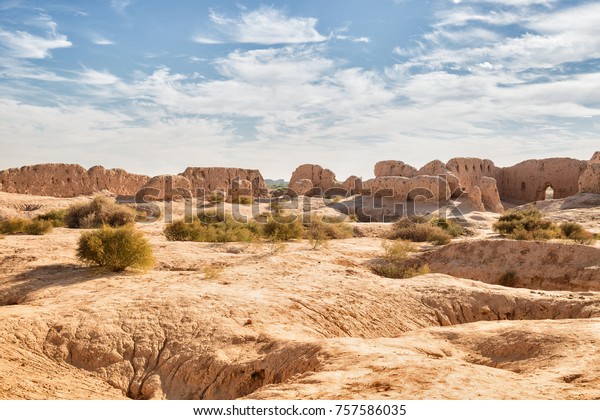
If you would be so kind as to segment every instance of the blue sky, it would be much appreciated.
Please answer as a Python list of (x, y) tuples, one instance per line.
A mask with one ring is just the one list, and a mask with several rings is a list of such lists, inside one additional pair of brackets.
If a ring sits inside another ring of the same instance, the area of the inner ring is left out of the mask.
[(301, 163), (318, 163), (335, 171), (340, 179), (352, 174), (371, 178), (374, 162), (393, 158), (418, 166), (434, 159), (446, 160), (455, 156), (488, 157), (503, 166), (531, 158), (565, 156), (587, 159), (600, 147), (600, 1), (519, 0), (463, 0), (293, 1), (283, 2), (118, 0), (68, 1), (0, 0), (0, 169), (42, 162), (79, 163), (87, 167), (97, 164), (147, 174), (178, 173), (188, 166), (234, 166), (260, 169), (265, 177), (286, 178)]

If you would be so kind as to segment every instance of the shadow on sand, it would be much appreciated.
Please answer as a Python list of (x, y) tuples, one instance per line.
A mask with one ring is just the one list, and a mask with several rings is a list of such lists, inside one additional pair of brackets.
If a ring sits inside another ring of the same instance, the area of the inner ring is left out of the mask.
[(25, 301), (30, 293), (49, 288), (56, 287), (67, 287), (76, 284), (100, 278), (110, 277), (116, 274), (106, 270), (98, 268), (91, 268), (73, 264), (52, 264), (38, 267), (31, 269), (17, 275), (13, 276), (5, 283), (6, 287), (0, 290), (0, 306), (11, 305), (17, 305)]

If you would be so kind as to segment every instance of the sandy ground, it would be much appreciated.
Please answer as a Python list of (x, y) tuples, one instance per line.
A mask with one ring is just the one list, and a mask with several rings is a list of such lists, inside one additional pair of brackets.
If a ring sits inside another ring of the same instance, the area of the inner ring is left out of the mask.
[[(558, 284), (555, 276), (527, 273), (527, 259), (549, 254), (544, 247), (523, 253), (520, 243), (500, 240), (490, 231), (497, 214), (470, 212), (468, 216), (475, 235), (445, 250), (424, 244), (423, 250), (449, 259), (431, 274), (403, 280), (386, 279), (373, 274), (367, 265), (382, 254), (380, 235), (389, 227), (385, 224), (358, 224), (363, 237), (328, 242), (328, 246), (313, 251), (306, 241), (292, 241), (283, 249), (274, 249), (267, 244), (215, 244), (168, 242), (161, 233), (163, 222), (137, 225), (149, 237), (157, 259), (156, 267), (147, 272), (110, 273), (81, 265), (74, 256), (80, 231), (61, 228), (46, 236), (7, 236), (0, 241), (0, 398), (9, 399), (231, 399), (235, 398), (422, 399), (600, 399), (600, 287), (580, 288), (581, 279), (594, 284), (600, 249), (594, 245), (578, 251), (572, 244), (552, 243), (559, 263), (547, 262), (535, 271), (567, 269), (569, 278)], [(65, 207), (76, 200), (0, 194), (2, 214), (31, 215), (58, 207)], [(578, 219), (597, 231), (600, 207), (565, 208), (564, 203), (551, 211), (552, 217)], [(514, 267), (526, 284), (508, 288), (497, 284), (498, 266), (511, 264), (512, 252), (524, 261)], [(499, 248), (476, 257), (491, 267), (495, 255), (503, 256), (490, 273), (472, 268), (475, 251), (460, 246), (490, 248), (489, 241)]]

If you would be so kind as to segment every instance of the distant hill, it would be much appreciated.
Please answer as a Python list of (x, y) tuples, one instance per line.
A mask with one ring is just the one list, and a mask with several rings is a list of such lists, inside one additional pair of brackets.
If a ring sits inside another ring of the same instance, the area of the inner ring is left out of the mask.
[(268, 188), (288, 187), (288, 182), (283, 179), (275, 179), (277, 180), (269, 179), (265, 179), (264, 181)]

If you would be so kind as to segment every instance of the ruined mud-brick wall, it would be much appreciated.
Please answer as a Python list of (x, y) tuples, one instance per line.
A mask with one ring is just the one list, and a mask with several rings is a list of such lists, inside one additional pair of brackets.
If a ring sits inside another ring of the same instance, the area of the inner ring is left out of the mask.
[(497, 170), (494, 163), (490, 160), (486, 159), (472, 158), (458, 157), (449, 160), (446, 164), (446, 168), (459, 178), (460, 182), (463, 187), (476, 186), (480, 185), (483, 177), (487, 177), (496, 179), (497, 174)]
[(357, 194), (362, 187), (362, 182), (359, 177), (352, 175), (342, 182), (337, 181), (335, 173), (332, 171), (315, 164), (303, 164), (296, 168), (296, 170), (292, 173), (289, 184), (289, 193), (293, 195), (297, 194), (302, 195), (306, 193), (311, 192), (317, 189), (326, 194), (329, 192), (335, 195), (344, 195)]
[(150, 179), (144, 175), (131, 174), (121, 169), (106, 169), (100, 166), (95, 166), (87, 170), (78, 164), (39, 164), (37, 165), (27, 166), (0, 171), (0, 191), (14, 193), (60, 197), (73, 197), (81, 195), (90, 195), (105, 190), (121, 195), (133, 195)]
[(178, 175), (186, 178), (190, 181), (193, 195), (205, 193), (205, 195), (218, 190), (228, 192), (234, 184), (234, 180), (242, 180), (249, 181), (252, 186), (252, 195), (259, 196), (265, 192), (267, 188), (263, 178), (259, 170), (235, 168), (213, 167), (188, 167), (184, 172)]
[(451, 191), (445, 179), (438, 176), (418, 175), (412, 178), (397, 176), (384, 176), (378, 177), (364, 181), (363, 186), (363, 193), (378, 196), (388, 196), (400, 201), (413, 200), (417, 201), (436, 200), (446, 201), (450, 196)]
[(506, 168), (502, 168), (497, 178), (499, 192), (502, 199), (518, 203), (527, 203), (545, 199), (545, 191), (550, 186), (554, 191), (554, 199), (563, 198), (577, 194), (579, 189), (579, 179), (587, 167), (587, 162), (569, 158), (550, 158), (538, 160), (528, 160)]
[(323, 190), (340, 187), (341, 185), (336, 179), (336, 175), (330, 170), (314, 164), (303, 164), (296, 169), (292, 174), (289, 183), (290, 187), (298, 183), (298, 185), (303, 184), (307, 184), (306, 181), (298, 182), (301, 180), (309, 180), (314, 188), (320, 188)]
[[(383, 177), (388, 176), (394, 176), (410, 178), (414, 177), (419, 175), (417, 169), (401, 161), (391, 160), (387, 160), (375, 163), (374, 172), (375, 178)], [(432, 175), (430, 174), (424, 174), (427, 175)]]

